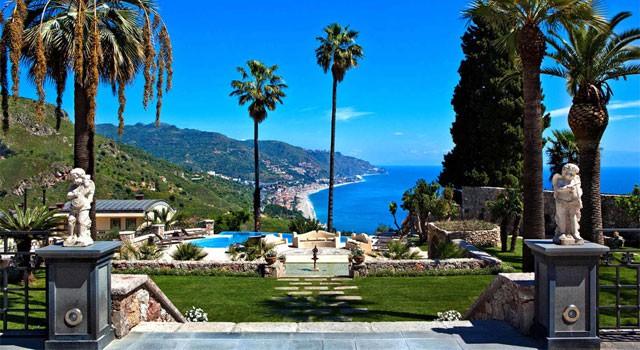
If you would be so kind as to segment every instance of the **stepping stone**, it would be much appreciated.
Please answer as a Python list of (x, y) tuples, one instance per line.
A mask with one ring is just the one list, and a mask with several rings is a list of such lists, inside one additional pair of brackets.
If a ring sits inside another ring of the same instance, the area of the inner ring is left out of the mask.
[(332, 296), (337, 295), (344, 295), (344, 292), (342, 291), (320, 291), (319, 294), (320, 295)]
[(303, 288), (306, 290), (328, 290), (329, 287), (327, 286), (307, 286)]
[(313, 295), (312, 294), (314, 293), (310, 291), (297, 291), (293, 292), (288, 292), (287, 295), (292, 296)]
[(343, 308), (345, 309), (340, 309), (340, 313), (347, 314), (364, 314), (368, 313), (368, 309), (366, 308)]
[(351, 281), (352, 279), (353, 278), (339, 277), (335, 277), (330, 279), (332, 281)]
[(350, 322), (352, 321), (352, 317), (346, 316), (326, 316), (322, 318), (324, 321), (333, 322)]
[(314, 304), (307, 302), (289, 302), (288, 301), (287, 306), (294, 308), (303, 308), (301, 307), (307, 308), (312, 306)]
[(358, 289), (358, 286), (338, 286), (334, 287), (334, 290), (353, 290)]
[(295, 287), (295, 286), (293, 287), (275, 287), (276, 290), (287, 290), (291, 291), (295, 290), (299, 290), (299, 287)]
[(269, 313), (280, 315), (293, 315), (295, 312), (295, 310), (287, 309), (272, 309), (274, 310), (269, 310)]
[(314, 283), (308, 282), (290, 282), (289, 284), (293, 286), (294, 285), (302, 286), (307, 285), (311, 285)]
[(335, 285), (342, 285), (342, 283), (338, 282), (320, 282), (319, 285), (328, 285), (326, 286)]
[(342, 295), (344, 296), (337, 296), (336, 295), (335, 300), (342, 300), (351, 301), (362, 300), (362, 297), (360, 296), (354, 296), (350, 295), (348, 296)]
[(329, 309), (307, 309), (305, 310), (301, 310), (300, 312), (304, 314), (317, 315), (329, 315), (333, 313), (333, 310)]
[(337, 302), (326, 304), (330, 307), (341, 307), (345, 308), (350, 306), (350, 304), (349, 303), (345, 301), (340, 301), (342, 302)]
[(305, 278), (304, 281), (311, 282), (323, 281), (327, 281), (327, 278)]
[(276, 280), (278, 281), (299, 281), (299, 278), (280, 278), (278, 279)]

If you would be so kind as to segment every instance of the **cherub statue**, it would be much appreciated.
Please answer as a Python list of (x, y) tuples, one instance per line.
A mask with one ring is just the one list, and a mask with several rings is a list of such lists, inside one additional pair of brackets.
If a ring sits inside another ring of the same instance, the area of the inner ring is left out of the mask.
[(562, 174), (555, 174), (552, 179), (556, 209), (555, 221), (557, 226), (553, 240), (555, 244), (568, 245), (575, 245), (585, 244), (579, 233), (580, 210), (582, 206), (581, 198), (582, 192), (578, 166), (574, 164), (568, 163), (562, 167)]
[(68, 219), (68, 237), (64, 242), (64, 246), (87, 246), (94, 243), (90, 233), (90, 228), (92, 223), (90, 219), (89, 213), (95, 190), (95, 185), (88, 174), (87, 176), (82, 168), (74, 168), (70, 173), (72, 183), (67, 194), (67, 198), (71, 201), (70, 212)]

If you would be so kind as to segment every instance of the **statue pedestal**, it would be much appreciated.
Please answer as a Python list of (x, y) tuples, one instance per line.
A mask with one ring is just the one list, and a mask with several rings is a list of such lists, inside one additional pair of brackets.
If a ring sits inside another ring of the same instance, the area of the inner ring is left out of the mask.
[(111, 325), (111, 261), (114, 251), (120, 246), (121, 242), (98, 242), (86, 247), (65, 247), (54, 245), (45, 247), (37, 250), (36, 254), (44, 258), (47, 264), (48, 339), (45, 343), (45, 349), (63, 349), (67, 350), (82, 349), (100, 350), (107, 346), (114, 338), (114, 331)]
[(597, 336), (596, 305), (597, 279), (597, 264), (601, 255), (610, 248), (586, 241), (583, 245), (556, 245), (550, 240), (526, 240), (525, 244), (530, 248), (535, 258), (535, 304), (534, 335), (546, 338), (547, 349), (565, 349), (569, 348), (600, 349), (600, 340)]

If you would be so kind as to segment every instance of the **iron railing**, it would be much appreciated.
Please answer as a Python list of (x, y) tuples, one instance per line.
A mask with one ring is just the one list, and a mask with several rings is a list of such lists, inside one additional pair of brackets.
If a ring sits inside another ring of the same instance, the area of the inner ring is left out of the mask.
[(611, 249), (610, 251), (602, 255), (598, 269), (597, 314), (599, 331), (605, 330), (608, 334), (617, 333), (621, 334), (640, 330), (640, 249)]
[(0, 251), (0, 337), (10, 336), (27, 337), (41, 337), (47, 335), (47, 274), (45, 265), (42, 259), (33, 252), (37, 246), (43, 246), (48, 244), (50, 231), (0, 231), (0, 239), (3, 245)]

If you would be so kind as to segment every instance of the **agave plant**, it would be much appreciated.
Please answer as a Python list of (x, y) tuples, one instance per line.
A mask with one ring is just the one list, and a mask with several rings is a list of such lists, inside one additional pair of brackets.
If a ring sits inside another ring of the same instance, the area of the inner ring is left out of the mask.
[(176, 251), (171, 255), (173, 259), (178, 260), (201, 260), (208, 255), (202, 248), (195, 245), (191, 243), (184, 243), (178, 245)]
[(420, 252), (413, 250), (411, 250), (411, 246), (409, 243), (405, 243), (401, 241), (391, 241), (387, 243), (388, 250), (384, 252), (384, 256), (390, 259), (395, 260), (414, 260), (420, 258)]

